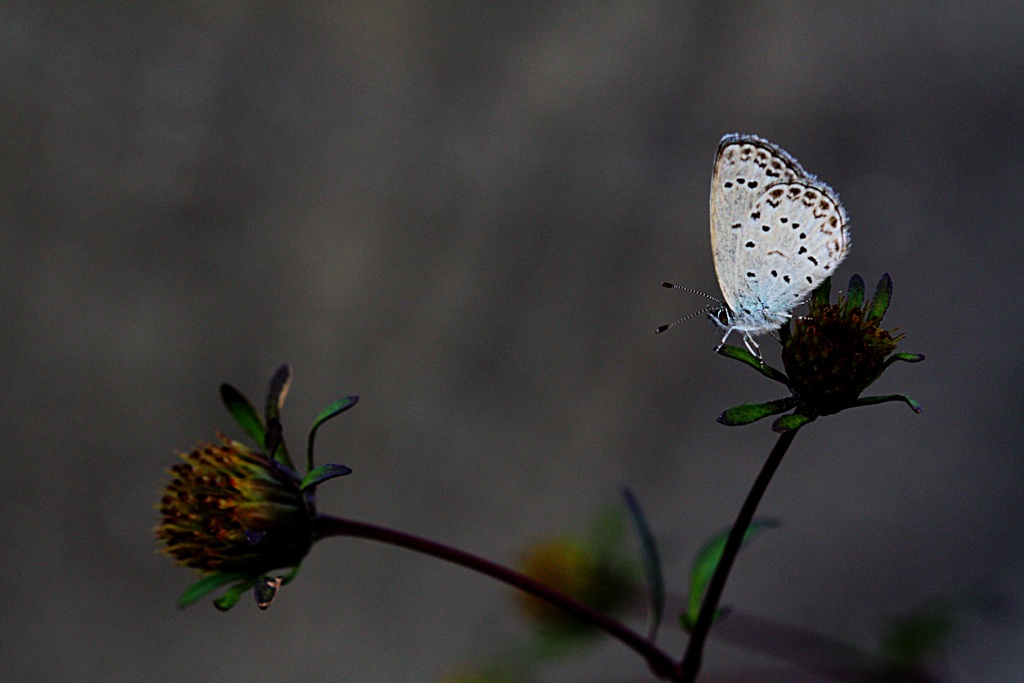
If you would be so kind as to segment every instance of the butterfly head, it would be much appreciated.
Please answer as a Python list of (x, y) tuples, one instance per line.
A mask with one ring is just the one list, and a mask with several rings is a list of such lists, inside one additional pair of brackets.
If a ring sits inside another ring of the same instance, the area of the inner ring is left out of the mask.
[(716, 309), (710, 307), (707, 311), (708, 319), (719, 328), (724, 330), (732, 328), (735, 316), (727, 306), (724, 305)]

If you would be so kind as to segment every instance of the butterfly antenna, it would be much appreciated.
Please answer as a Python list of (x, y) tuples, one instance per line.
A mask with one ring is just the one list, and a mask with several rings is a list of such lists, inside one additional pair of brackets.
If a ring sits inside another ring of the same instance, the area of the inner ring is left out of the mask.
[[(655, 329), (656, 334), (659, 334), (678, 324), (703, 314), (713, 312), (714, 308), (710, 305), (703, 309), (693, 312), (674, 321), (668, 324), (662, 325)], [(662, 282), (662, 286), (666, 288), (677, 289), (700, 295), (712, 300), (724, 306), (723, 302), (715, 297), (706, 294), (697, 290), (667, 282)]]
[(655, 333), (659, 334), (678, 324), (703, 314), (713, 312), (713, 308), (709, 304), (706, 308), (695, 311), (670, 323), (662, 325), (656, 328)]
[(667, 282), (661, 282), (662, 287), (681, 290), (696, 294), (712, 300), (721, 305), (724, 305), (722, 301), (712, 296), (698, 290)]

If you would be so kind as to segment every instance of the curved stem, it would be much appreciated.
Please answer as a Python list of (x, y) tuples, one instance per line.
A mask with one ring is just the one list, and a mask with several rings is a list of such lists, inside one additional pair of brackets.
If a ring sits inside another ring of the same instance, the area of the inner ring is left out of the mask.
[(379, 541), (436, 557), (474, 570), (522, 590), (561, 608), (570, 614), (603, 630), (645, 658), (653, 673), (661, 678), (678, 681), (679, 672), (677, 663), (653, 642), (617, 620), (589, 606), (574, 600), (525, 575), (491, 561), (434, 541), (373, 524), (321, 514), (314, 520), (313, 533), (314, 541), (333, 536), (353, 536)]
[(796, 435), (797, 429), (782, 433), (763, 466), (739, 512), (723, 549), (722, 556), (709, 583), (681, 665), (681, 682), (694, 683), (702, 663), (703, 647), (713, 622), (723, 590), (734, 561), (742, 545), (744, 537), (759, 504), (777, 468)]

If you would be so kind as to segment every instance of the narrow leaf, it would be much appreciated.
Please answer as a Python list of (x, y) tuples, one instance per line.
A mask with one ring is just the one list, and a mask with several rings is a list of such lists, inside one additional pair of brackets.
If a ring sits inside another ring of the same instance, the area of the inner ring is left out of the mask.
[(890, 303), (893, 291), (893, 283), (890, 275), (886, 272), (880, 280), (876, 288), (866, 319), (881, 319), (886, 313)]
[(193, 583), (181, 596), (178, 601), (178, 607), (183, 609), (196, 602), (225, 584), (246, 579), (246, 574), (234, 573), (215, 573), (206, 576)]
[(865, 297), (865, 284), (863, 280), (858, 274), (854, 274), (850, 280), (846, 297), (846, 311), (862, 307)]
[(772, 428), (774, 432), (781, 433), (789, 431), (793, 431), (812, 421), (811, 417), (798, 412), (793, 414), (784, 416), (778, 419), (774, 422)]
[(315, 419), (310, 431), (307, 442), (307, 471), (312, 471), (314, 467), (314, 445), (315, 435), (320, 426), (324, 423), (352, 407), (358, 402), (359, 396), (349, 396), (332, 403), (322, 410), (320, 414)]
[(228, 411), (246, 434), (256, 442), (261, 448), (264, 444), (266, 430), (264, 424), (251, 403), (241, 392), (231, 385), (225, 383), (220, 386), (221, 399)]
[(323, 423), (354, 406), (359, 400), (359, 396), (348, 396), (332, 403), (325, 407), (317, 417), (314, 422), (313, 428), (316, 429)]
[(796, 401), (792, 396), (780, 400), (757, 404), (745, 404), (726, 409), (717, 419), (718, 423), (728, 426), (740, 426), (749, 424), (769, 416), (785, 412), (796, 406)]
[(330, 479), (350, 474), (353, 471), (349, 467), (337, 464), (326, 464), (309, 471), (303, 480), (300, 486), (300, 490), (304, 491), (309, 488), (314, 487)]
[(277, 416), (272, 416), (268, 418), (265, 440), (265, 450), (272, 458), (294, 471), (295, 467), (291, 459), (284, 441), (283, 432), (283, 426)]
[(983, 614), (991, 607), (989, 599), (972, 591), (930, 599), (910, 612), (891, 620), (881, 643), (881, 651), (898, 669), (907, 670), (922, 669), (942, 655), (948, 646), (951, 638), (965, 626), (965, 620), (973, 613), (977, 615)]
[(278, 418), (283, 407), (291, 383), (292, 373), (290, 366), (287, 364), (282, 364), (275, 372), (271, 378), (268, 389), (266, 404), (266, 417), (268, 424), (272, 418)]
[[(707, 542), (698, 554), (694, 562), (691, 580), (691, 586), (687, 610), (681, 619), (681, 623), (687, 631), (695, 624), (701, 607), (707, 586), (719, 563), (729, 534), (729, 529), (717, 535)], [(745, 545), (764, 530), (775, 528), (781, 525), (777, 519), (764, 518), (753, 520), (743, 535), (743, 544)]]
[(642, 557), (649, 607), (647, 637), (653, 641), (658, 630), (664, 609), (665, 595), (662, 570), (656, 541), (638, 500), (630, 489), (623, 487), (622, 493), (637, 530), (641, 543)]
[(242, 595), (250, 589), (254, 583), (251, 579), (234, 585), (228, 588), (224, 595), (213, 601), (214, 606), (221, 611), (227, 611), (238, 603)]
[[(695, 626), (697, 617), (691, 617), (689, 613), (684, 612), (679, 615), (679, 623), (684, 632), (690, 633)], [(732, 608), (725, 606), (717, 609), (712, 619), (712, 625), (716, 624), (732, 612)]]
[(768, 365), (745, 349), (741, 347), (729, 345), (723, 345), (717, 351), (720, 355), (737, 360), (746, 364), (760, 372), (768, 378), (788, 385), (788, 379), (784, 373)]
[(299, 572), (301, 565), (295, 565), (290, 572), (282, 577), (280, 577), (282, 581), (282, 585), (287, 585), (296, 578)]
[(920, 414), (923, 409), (917, 401), (906, 395), (901, 395), (895, 394), (893, 395), (866, 397), (862, 397), (857, 400), (856, 406), (863, 406), (874, 405), (889, 402), (904, 402), (916, 413)]
[(917, 354), (901, 352), (897, 352), (886, 359), (884, 367), (888, 368), (891, 365), (896, 362), (906, 362), (914, 363), (924, 361), (926, 357), (922, 354)]

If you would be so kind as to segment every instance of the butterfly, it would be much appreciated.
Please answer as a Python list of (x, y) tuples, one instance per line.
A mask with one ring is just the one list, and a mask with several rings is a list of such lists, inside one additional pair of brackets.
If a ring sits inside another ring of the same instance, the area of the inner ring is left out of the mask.
[[(828, 278), (850, 250), (847, 215), (834, 190), (803, 169), (796, 159), (777, 146), (755, 135), (724, 135), (719, 145), (713, 168), (710, 202), (711, 241), (716, 273), (724, 301), (718, 309), (704, 309), (711, 321), (725, 331), (719, 349), (734, 330), (742, 334), (746, 348), (760, 357), (759, 348), (753, 337), (776, 331), (791, 318), (791, 313), (824, 279)], [(662, 332), (687, 317), (656, 329)], [(665, 282), (665, 287), (689, 289)]]

